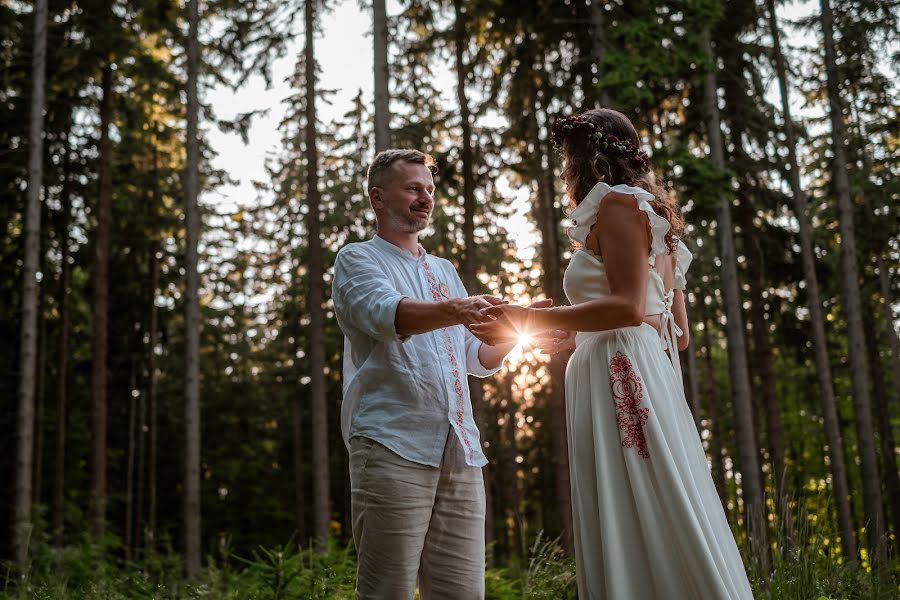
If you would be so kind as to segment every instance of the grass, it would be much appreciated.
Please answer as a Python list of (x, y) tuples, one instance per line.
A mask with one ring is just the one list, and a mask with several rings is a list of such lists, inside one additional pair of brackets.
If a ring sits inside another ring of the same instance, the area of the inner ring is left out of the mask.
[[(293, 541), (276, 548), (259, 548), (246, 557), (234, 556), (226, 540), (221, 544), (216, 557), (207, 557), (207, 567), (196, 581), (184, 579), (182, 558), (170, 549), (149, 554), (136, 561), (124, 560), (117, 540), (84, 538), (71, 546), (56, 550), (44, 541), (32, 544), (32, 563), (21, 573), (9, 564), (0, 575), (0, 600), (60, 600), (65, 599), (106, 600), (133, 599), (214, 600), (353, 599), (356, 563), (352, 545), (341, 545), (332, 539), (321, 552), (299, 548)], [(806, 539), (802, 550), (775, 552), (772, 568), (765, 573), (751, 571), (756, 600), (884, 600), (900, 598), (897, 581), (887, 577), (878, 577), (856, 563), (840, 563), (829, 556), (827, 539)], [(493, 600), (531, 599), (564, 600), (577, 598), (574, 561), (563, 553), (558, 543), (539, 534), (530, 546), (525, 560), (502, 567), (489, 568), (486, 574), (486, 598)]]

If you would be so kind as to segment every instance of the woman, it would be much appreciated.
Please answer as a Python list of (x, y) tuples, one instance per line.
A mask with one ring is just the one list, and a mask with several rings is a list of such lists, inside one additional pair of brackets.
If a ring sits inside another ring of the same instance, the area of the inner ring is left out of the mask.
[(680, 212), (662, 187), (655, 184), (635, 128), (623, 114), (606, 108), (555, 121), (552, 131), (554, 144), (561, 150), (566, 191), (574, 205), (568, 234), (578, 246), (564, 275), (564, 289), (572, 306), (536, 310), (507, 304), (483, 310), (497, 320), (471, 328), (476, 335), (499, 339), (510, 331), (553, 332), (541, 336), (542, 346), (553, 352), (575, 345), (566, 373), (567, 420), (579, 597), (617, 600), (680, 599), (753, 599), (742, 561), (717, 494), (697, 430), (685, 400), (677, 352), (688, 345), (688, 325), (683, 291), (691, 254), (678, 239), (684, 228)]

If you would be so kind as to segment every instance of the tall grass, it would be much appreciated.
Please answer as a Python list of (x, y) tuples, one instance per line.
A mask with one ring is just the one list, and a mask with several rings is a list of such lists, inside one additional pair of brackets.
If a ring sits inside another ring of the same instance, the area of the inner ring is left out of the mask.
[[(183, 577), (183, 560), (171, 548), (146, 554), (136, 561), (125, 560), (117, 539), (84, 537), (72, 545), (61, 549), (52, 548), (42, 536), (37, 536), (32, 546), (32, 562), (21, 572), (8, 563), (0, 575), (0, 600), (61, 600), (65, 599), (110, 600), (154, 599), (165, 600), (214, 600), (353, 599), (356, 565), (354, 548), (332, 540), (320, 551), (299, 548), (292, 540), (276, 548), (259, 548), (244, 557), (234, 555), (225, 537), (215, 556), (209, 556), (202, 577), (192, 582)], [(884, 600), (900, 598), (900, 589), (895, 577), (874, 574), (854, 562), (835, 560), (832, 539), (814, 534), (805, 526), (792, 535), (795, 547), (780, 539), (774, 541), (771, 567), (764, 572), (755, 568), (750, 570), (756, 600)], [(537, 534), (524, 560), (486, 570), (486, 597), (490, 600), (567, 600), (577, 598), (574, 561), (563, 552), (558, 542)]]

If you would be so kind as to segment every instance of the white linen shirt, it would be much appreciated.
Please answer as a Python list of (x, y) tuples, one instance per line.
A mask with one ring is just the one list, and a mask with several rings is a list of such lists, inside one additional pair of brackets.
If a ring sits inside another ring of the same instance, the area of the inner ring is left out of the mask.
[[(435, 301), (426, 271), (427, 264), (443, 299), (467, 297), (467, 293), (455, 269), (448, 260), (428, 255), (420, 245), (418, 257), (375, 235), (370, 241), (348, 244), (338, 252), (335, 263), (332, 297), (337, 321), (345, 336), (341, 422), (343, 439), (348, 448), (350, 439), (357, 436), (373, 439), (407, 460), (435, 467), (440, 466), (450, 427), (456, 432), (468, 466), (479, 467), (487, 463), (473, 416), (466, 374), (485, 378), (500, 369), (485, 369), (477, 356), (482, 343), (463, 326), (459, 325), (410, 336), (398, 336), (395, 327), (396, 310), (402, 298)], [(458, 377), (453, 374), (451, 352), (458, 367)]]

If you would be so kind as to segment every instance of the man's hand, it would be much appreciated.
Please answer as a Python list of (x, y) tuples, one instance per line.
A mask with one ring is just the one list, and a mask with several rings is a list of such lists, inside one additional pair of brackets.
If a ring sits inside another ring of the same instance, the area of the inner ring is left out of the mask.
[(549, 354), (555, 354), (561, 351), (575, 348), (575, 340), (576, 332), (557, 329), (538, 334), (532, 335), (532, 344), (540, 353)]
[(465, 325), (467, 327), (474, 324), (487, 322), (492, 319), (481, 311), (492, 307), (506, 305), (507, 301), (488, 295), (481, 296), (472, 296), (465, 298), (458, 298), (447, 301), (452, 304), (458, 323)]

